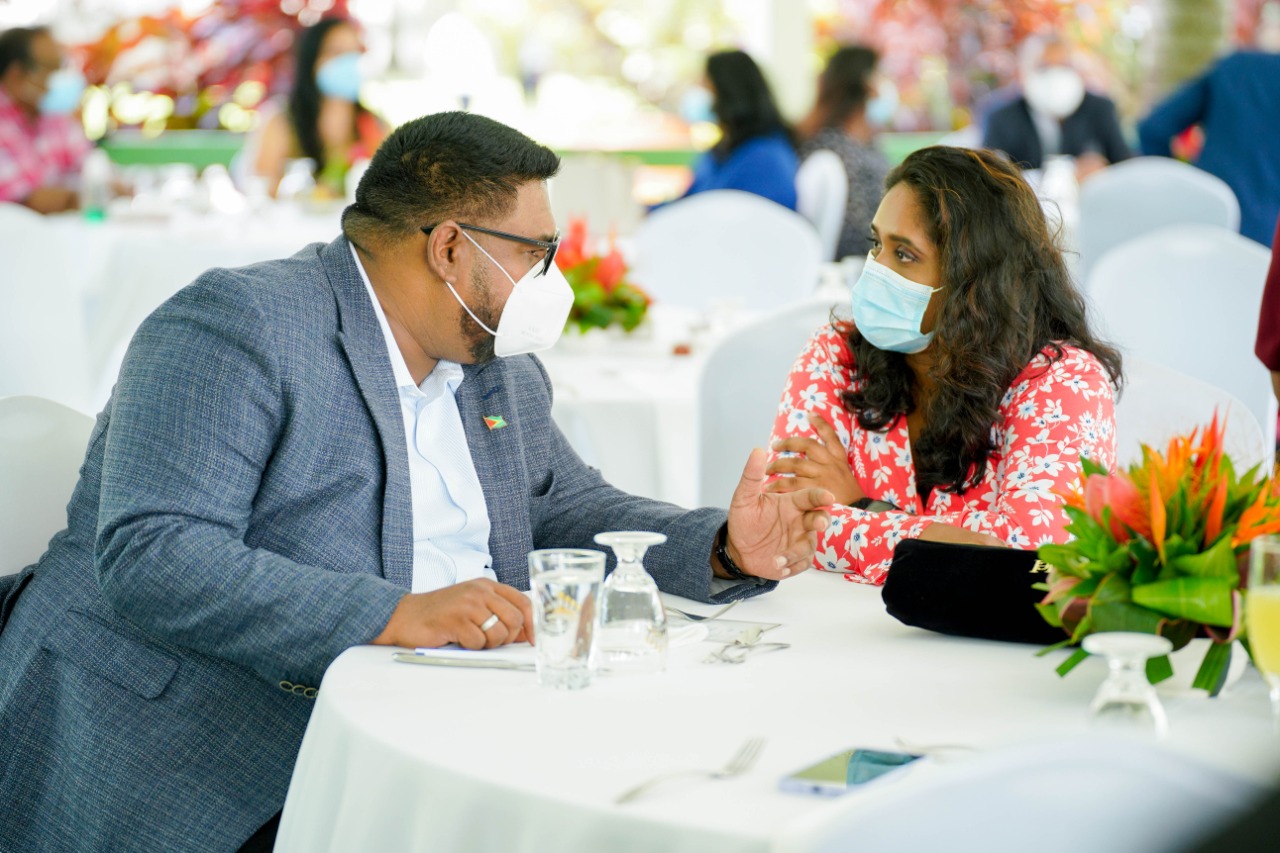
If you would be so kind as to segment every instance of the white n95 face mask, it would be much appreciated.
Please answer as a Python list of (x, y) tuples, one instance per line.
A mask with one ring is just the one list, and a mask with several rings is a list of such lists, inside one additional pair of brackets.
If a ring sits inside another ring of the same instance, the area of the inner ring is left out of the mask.
[(1056, 119), (1061, 120), (1073, 114), (1083, 102), (1085, 91), (1083, 79), (1074, 69), (1061, 66), (1054, 66), (1034, 71), (1026, 80), (1023, 93), (1031, 107)]
[(573, 291), (558, 266), (553, 262), (546, 274), (540, 274), (544, 263), (540, 260), (517, 282), (496, 260), (465, 231), (460, 231), (513, 283), (513, 289), (504, 307), (496, 331), (480, 320), (461, 298), (451, 283), (446, 283), (454, 297), (480, 327), (495, 337), (494, 351), (497, 356), (505, 357), (542, 351), (553, 347), (562, 333), (574, 300)]
[(916, 353), (926, 349), (933, 337), (933, 332), (921, 333), (921, 327), (927, 306), (933, 293), (943, 288), (933, 288), (910, 280), (878, 262), (868, 253), (867, 262), (852, 292), (852, 318), (862, 337), (879, 349), (903, 353)]

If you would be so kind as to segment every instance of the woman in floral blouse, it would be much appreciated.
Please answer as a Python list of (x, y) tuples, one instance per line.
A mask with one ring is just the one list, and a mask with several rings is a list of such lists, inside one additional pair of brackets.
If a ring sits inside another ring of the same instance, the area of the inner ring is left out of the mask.
[(781, 492), (818, 485), (837, 495), (830, 526), (820, 534), (816, 566), (859, 582), (883, 583), (896, 544), (906, 538), (1027, 548), (1067, 539), (1061, 492), (1076, 487), (1084, 457), (1109, 467), (1115, 463), (1113, 392), (1121, 377), (1120, 356), (1089, 330), (1084, 301), (1071, 282), (1037, 199), (1015, 167), (990, 152), (933, 146), (911, 154), (886, 180), (886, 194), (871, 225), (871, 253), (853, 292), (852, 321), (819, 329), (792, 367), (774, 428), (768, 490)]

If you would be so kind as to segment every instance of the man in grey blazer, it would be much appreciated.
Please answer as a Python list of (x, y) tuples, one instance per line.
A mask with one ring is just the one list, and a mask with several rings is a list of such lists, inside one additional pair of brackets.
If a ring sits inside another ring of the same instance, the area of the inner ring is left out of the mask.
[(555, 155), (510, 128), (475, 115), (446, 112), (397, 129), (377, 153), (343, 219), (344, 237), (284, 259), (239, 269), (211, 269), (149, 316), (130, 345), (112, 400), (98, 419), (63, 530), (39, 562), (0, 584), (0, 851), (266, 850), (324, 669), (345, 649), (360, 644), (489, 647), (530, 637), (526, 553), (538, 547), (591, 547), (593, 534), (606, 529), (655, 529), (670, 539), (645, 562), (665, 590), (708, 602), (754, 595), (808, 566), (832, 496), (819, 490), (763, 495), (764, 453), (753, 454), (728, 510), (686, 510), (617, 492), (578, 459), (550, 418), (551, 388), (540, 362), (522, 353), (553, 340), (565, 318), (545, 182), (559, 167)]

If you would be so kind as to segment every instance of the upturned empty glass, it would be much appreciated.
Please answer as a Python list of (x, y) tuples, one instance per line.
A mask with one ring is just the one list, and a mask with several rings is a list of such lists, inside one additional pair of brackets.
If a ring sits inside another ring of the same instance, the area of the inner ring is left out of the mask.
[(1123, 732), (1136, 733), (1151, 733), (1160, 739), (1168, 734), (1167, 716), (1155, 690), (1147, 679), (1145, 666), (1148, 659), (1168, 654), (1173, 644), (1166, 638), (1157, 635), (1132, 632), (1105, 632), (1085, 636), (1082, 645), (1089, 654), (1105, 656), (1109, 671), (1108, 676), (1098, 690), (1091, 705), (1091, 711), (1096, 725)]
[(620, 531), (597, 534), (595, 542), (613, 548), (619, 565), (605, 581), (601, 595), (597, 654), (598, 668), (610, 672), (649, 673), (665, 670), (668, 642), (667, 619), (656, 583), (644, 568), (642, 561), (647, 548), (666, 542), (666, 536), (658, 533), (637, 531)]

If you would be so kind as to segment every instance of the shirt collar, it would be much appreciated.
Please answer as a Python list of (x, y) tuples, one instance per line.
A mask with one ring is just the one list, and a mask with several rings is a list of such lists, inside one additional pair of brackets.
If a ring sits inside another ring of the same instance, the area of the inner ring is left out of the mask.
[(385, 313), (372, 287), (370, 280), (354, 245), (349, 243), (349, 247), (372, 305), (386, 343), (397, 387), (424, 390), (429, 383), (443, 383), (451, 393), (457, 390), (464, 378), (464, 373), (460, 364), (444, 359), (438, 360), (432, 371), (424, 380), (421, 387), (416, 385), (402, 353), (386, 318)]

